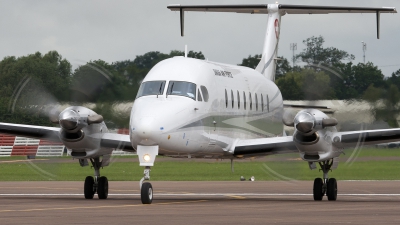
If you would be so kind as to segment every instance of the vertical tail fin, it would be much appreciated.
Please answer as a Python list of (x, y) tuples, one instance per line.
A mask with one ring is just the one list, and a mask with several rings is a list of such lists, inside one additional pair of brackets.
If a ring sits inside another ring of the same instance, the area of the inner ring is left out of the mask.
[(281, 14), (277, 4), (271, 5), (271, 3), (268, 7), (268, 19), (266, 32), (262, 54), (262, 57), (256, 69), (259, 72), (269, 79), (273, 81), (275, 80), (275, 76), (276, 64), (275, 60), (277, 57), (278, 45), (280, 32)]

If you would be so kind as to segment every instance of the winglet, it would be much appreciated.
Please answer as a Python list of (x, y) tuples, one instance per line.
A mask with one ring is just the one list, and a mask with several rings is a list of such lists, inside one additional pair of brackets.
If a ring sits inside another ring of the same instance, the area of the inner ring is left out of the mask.
[(183, 38), (184, 34), (184, 12), (183, 8), (180, 8), (180, 23), (181, 35)]
[(378, 11), (376, 12), (377, 26), (377, 39), (380, 39), (380, 11)]

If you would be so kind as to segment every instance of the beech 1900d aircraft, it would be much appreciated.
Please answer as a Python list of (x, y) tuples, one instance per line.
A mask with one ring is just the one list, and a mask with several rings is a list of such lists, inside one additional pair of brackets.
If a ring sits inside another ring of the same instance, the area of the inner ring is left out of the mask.
[[(328, 200), (337, 200), (337, 181), (328, 177), (328, 172), (337, 166), (337, 159), (345, 147), (358, 145), (362, 143), (372, 144), (400, 140), (400, 129), (370, 130), (347, 132), (336, 131), (337, 120), (316, 109), (304, 109), (291, 118), (283, 117), (283, 102), (281, 93), (274, 81), (281, 17), (287, 14), (369, 13), (376, 13), (378, 37), (379, 33), (380, 13), (397, 13), (395, 8), (378, 8), (291, 5), (277, 4), (261, 4), (254, 5), (168, 5), (169, 10), (180, 11), (181, 35), (183, 35), (184, 11), (227, 12), (258, 14), (267, 14), (268, 20), (262, 58), (256, 69), (184, 57), (176, 57), (162, 61), (153, 67), (143, 80), (132, 108), (129, 125), (129, 135), (125, 135), (109, 133), (101, 115), (85, 107), (75, 106), (64, 109), (53, 122), (59, 124), (61, 128), (4, 123), (0, 123), (0, 133), (36, 138), (61, 141), (71, 152), (71, 157), (79, 159), (81, 166), (88, 165), (88, 159), (94, 168), (94, 177), (90, 176), (86, 177), (84, 185), (84, 197), (91, 200), (96, 192), (101, 200), (108, 197), (108, 179), (100, 174), (100, 168), (108, 165), (111, 153), (114, 148), (137, 152), (141, 167), (145, 166), (144, 175), (140, 182), (142, 204), (151, 204), (153, 197), (153, 189), (150, 183), (150, 167), (154, 165), (156, 155), (188, 157), (233, 159), (292, 152), (298, 152), (301, 158), (308, 163), (310, 169), (315, 169), (319, 163), (324, 177), (315, 179), (313, 189), (314, 200), (322, 200), (323, 196), (327, 195)], [(283, 124), (296, 128), (293, 136), (285, 136)]]

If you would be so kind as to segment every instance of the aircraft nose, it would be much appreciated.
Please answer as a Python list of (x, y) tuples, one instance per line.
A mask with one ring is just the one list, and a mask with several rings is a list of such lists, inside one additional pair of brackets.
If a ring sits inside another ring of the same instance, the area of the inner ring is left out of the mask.
[(157, 126), (157, 125), (156, 121), (154, 117), (140, 117), (142, 118), (135, 119), (131, 125), (132, 127), (132, 131), (133, 139), (137, 144), (146, 145), (153, 145), (160, 144), (159, 141), (160, 130)]
[(143, 117), (137, 121), (135, 128), (135, 132), (138, 137), (142, 139), (148, 139), (151, 137), (153, 124), (154, 122), (154, 118), (152, 117)]

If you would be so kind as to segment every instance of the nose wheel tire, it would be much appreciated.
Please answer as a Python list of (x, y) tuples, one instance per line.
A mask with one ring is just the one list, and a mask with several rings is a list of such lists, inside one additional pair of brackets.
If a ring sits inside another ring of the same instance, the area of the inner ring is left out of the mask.
[(315, 201), (321, 201), (323, 197), (324, 194), (323, 189), (323, 180), (320, 178), (316, 178), (314, 181), (313, 192), (313, 196)]
[(91, 176), (87, 176), (84, 183), (84, 193), (85, 199), (93, 199), (95, 193), (94, 186), (94, 178)]
[(153, 199), (153, 189), (151, 183), (145, 182), (147, 183), (143, 183), (141, 189), (141, 198), (142, 204), (151, 204)]
[(337, 182), (335, 178), (331, 178), (331, 180), (330, 178), (327, 184), (327, 196), (329, 201), (336, 201), (337, 197)]
[(107, 199), (108, 195), (108, 179), (105, 177), (103, 176), (99, 178), (98, 182), (98, 186), (97, 191), (99, 200), (100, 199)]

